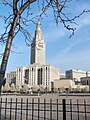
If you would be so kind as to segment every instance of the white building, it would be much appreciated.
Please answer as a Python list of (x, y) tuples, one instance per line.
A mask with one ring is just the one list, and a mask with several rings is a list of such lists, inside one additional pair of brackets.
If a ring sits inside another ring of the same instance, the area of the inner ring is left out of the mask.
[(86, 77), (90, 77), (90, 71), (87, 71), (86, 73)]
[(89, 85), (89, 92), (90, 90), (90, 76), (88, 77), (89, 76), (85, 77), (81, 77), (81, 84), (84, 85)]
[(30, 65), (29, 65), (25, 71), (25, 78), (27, 79), (28, 83), (28, 84), (33, 86), (34, 85), (43, 85), (45, 89), (46, 86), (50, 91), (51, 89), (51, 81), (52, 83), (54, 79), (59, 79), (59, 69), (54, 67), (50, 65), (44, 65), (32, 64)]
[(35, 36), (31, 44), (31, 64), (29, 66), (25, 67), (17, 67), (16, 72), (16, 83), (21, 84), (19, 85), (23, 85), (26, 81), (30, 86), (37, 85), (42, 85), (49, 90), (51, 90), (51, 87), (54, 79), (58, 79), (60, 78), (60, 74), (59, 69), (54, 67), (50, 65), (46, 65), (45, 62), (45, 51), (46, 51), (45, 47), (45, 43), (43, 38), (42, 33), (40, 26), (40, 21), (39, 19), (36, 27)]
[(76, 69), (78, 70), (70, 69), (72, 70), (67, 70), (66, 73), (66, 79), (70, 79), (74, 81), (80, 81), (80, 78), (83, 77), (85, 77), (90, 73), (85, 71), (80, 70)]
[(16, 70), (16, 84), (23, 85), (24, 83), (24, 79), (25, 81), (24, 77), (25, 79), (25, 71), (26, 67), (17, 67)]
[(66, 79), (66, 74), (62, 73), (60, 73), (60, 79)]
[(70, 88), (74, 89), (75, 87), (75, 82), (74, 82), (70, 79), (63, 79), (61, 80), (57, 79), (55, 80), (54, 81), (54, 88), (58, 89), (59, 88), (64, 88), (65, 89)]
[(54, 80), (54, 90), (57, 91), (61, 89), (62, 90), (68, 90), (73, 91), (71, 90), (76, 91), (80, 91), (84, 90), (85, 92), (85, 89), (88, 93), (89, 89), (89, 85), (81, 84), (83, 85), (75, 85), (75, 82), (70, 79), (63, 79), (61, 80), (58, 79)]
[(11, 71), (13, 72), (7, 73), (6, 78), (6, 83), (16, 83), (16, 71)]
[(31, 44), (31, 64), (35, 63), (43, 65), (45, 65), (45, 44), (44, 40), (40, 26), (40, 21), (39, 19), (36, 27), (35, 35)]

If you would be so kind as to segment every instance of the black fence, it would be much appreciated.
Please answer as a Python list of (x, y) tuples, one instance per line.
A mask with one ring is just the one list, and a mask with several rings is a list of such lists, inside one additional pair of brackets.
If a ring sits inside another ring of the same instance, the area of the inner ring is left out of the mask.
[(90, 120), (90, 100), (83, 100), (79, 99), (75, 100), (69, 99), (47, 99), (33, 98), (29, 99), (21, 98), (14, 98), (16, 99), (9, 98), (11, 99), (4, 98), (2, 99), (1, 97), (0, 106), (1, 106), (0, 109), (0, 120)]

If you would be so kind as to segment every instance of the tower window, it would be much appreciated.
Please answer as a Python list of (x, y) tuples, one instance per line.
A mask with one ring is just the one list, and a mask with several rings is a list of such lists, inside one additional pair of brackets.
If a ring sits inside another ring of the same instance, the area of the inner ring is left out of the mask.
[(46, 69), (47, 71), (47, 66)]

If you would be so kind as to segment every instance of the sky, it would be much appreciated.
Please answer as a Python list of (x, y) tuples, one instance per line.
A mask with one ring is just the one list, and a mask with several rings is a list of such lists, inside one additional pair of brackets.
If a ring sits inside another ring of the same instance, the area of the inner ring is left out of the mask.
[[(73, 24), (72, 26), (77, 28), (74, 35), (70, 38), (69, 37), (71, 33), (67, 30), (64, 28), (63, 24), (59, 23), (58, 26), (56, 24), (53, 17), (52, 16), (52, 11), (49, 9), (47, 12), (47, 17), (44, 17), (44, 19), (41, 19), (41, 27), (43, 35), (46, 45), (46, 64), (49, 64), (59, 68), (62, 73), (65, 73), (66, 70), (73, 69), (78, 69), (86, 71), (90, 71), (90, 13), (87, 13), (83, 15), (77, 19), (76, 20), (77, 25)], [(19, 66), (28, 66), (30, 63), (30, 51), (31, 47), (27, 47), (27, 46), (23, 37), (21, 34), (18, 34), (14, 40), (13, 44), (16, 46), (11, 48), (13, 49), (11, 50), (18, 52), (22, 53), (21, 54), (11, 53), (9, 59), (7, 67), (7, 72), (13, 71)], [(72, 0), (74, 1), (70, 4), (69, 5), (67, 13), (71, 12), (70, 16), (72, 17), (76, 14), (78, 14), (84, 9), (88, 10), (90, 7), (90, 0)], [(30, 25), (28, 28), (28, 29), (33, 38), (36, 27), (36, 25), (32, 23), (30, 23)], [(2, 33), (5, 27), (3, 21), (2, 22), (0, 18), (0, 33)], [(6, 11), (1, 7), (0, 8), (0, 15), (3, 11), (3, 15), (5, 13), (6, 15)], [(4, 49), (4, 45), (0, 45), (0, 54)], [(32, 11), (35, 12), (36, 9), (35, 4), (30, 7), (32, 7)], [(38, 12), (37, 10), (36, 15)], [(1, 63), (1, 58), (0, 61)]]

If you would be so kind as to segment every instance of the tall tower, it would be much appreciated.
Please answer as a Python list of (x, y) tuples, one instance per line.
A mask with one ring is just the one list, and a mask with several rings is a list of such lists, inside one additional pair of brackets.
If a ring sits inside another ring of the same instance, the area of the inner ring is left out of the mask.
[(36, 63), (40, 64), (41, 65), (45, 65), (45, 44), (44, 39), (42, 33), (42, 31), (40, 27), (40, 19), (38, 19), (38, 22), (36, 26), (35, 35), (31, 44), (31, 64)]

